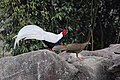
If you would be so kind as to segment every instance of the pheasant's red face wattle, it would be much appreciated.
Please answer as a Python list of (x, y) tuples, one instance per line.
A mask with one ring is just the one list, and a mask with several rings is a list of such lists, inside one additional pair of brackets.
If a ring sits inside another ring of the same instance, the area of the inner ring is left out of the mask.
[(67, 33), (66, 28), (65, 30), (64, 28), (62, 32), (62, 33), (64, 37)]

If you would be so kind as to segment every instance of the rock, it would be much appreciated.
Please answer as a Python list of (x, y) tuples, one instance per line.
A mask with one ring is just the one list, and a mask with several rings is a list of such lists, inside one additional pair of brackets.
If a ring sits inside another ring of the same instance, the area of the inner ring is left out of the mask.
[(113, 65), (109, 66), (108, 71), (114, 74), (115, 80), (120, 80), (120, 55), (117, 56), (116, 54), (116, 58), (115, 56), (112, 60), (112, 64)]
[(107, 58), (112, 58), (112, 57), (114, 54), (114, 52), (107, 51), (106, 49), (101, 49), (103, 50), (90, 51), (83, 51), (82, 50), (81, 55), (86, 56), (94, 56)]
[(108, 49), (109, 51), (114, 52), (120, 54), (120, 44), (111, 44)]
[[(76, 54), (72, 53), (66, 53), (66, 51), (65, 51), (61, 53), (60, 52), (59, 56), (66, 61), (70, 63), (77, 61), (79, 60), (76, 58)], [(80, 56), (80, 55), (81, 54), (77, 55)]]
[(76, 58), (76, 54), (63, 52), (59, 54), (57, 54), (51, 51), (47, 50), (43, 50), (35, 51), (27, 53), (21, 54), (23, 55), (5, 57), (0, 59), (0, 80), (120, 80), (120, 55), (118, 54), (113, 53), (117, 51), (119, 52), (119, 47), (117, 44), (117, 48), (115, 45), (104, 49), (93, 51), (84, 51), (80, 52), (78, 56), (82, 56), (85, 58), (82, 60), (78, 60), (80, 59)]
[(120, 77), (116, 77), (115, 80), (120, 80)]
[(119, 56), (118, 54), (113, 56), (115, 57), (111, 59), (112, 63), (112, 64), (109, 68), (108, 70), (113, 73), (120, 72), (120, 54)]
[(13, 57), (9, 57), (1, 58), (0, 61), (0, 80), (69, 80), (75, 77), (74, 76), (77, 72), (79, 70), (72, 65), (68, 63), (63, 60), (56, 54), (47, 50), (39, 50), (41, 51), (36, 51), (28, 53), (23, 54), (18, 56)]
[(79, 70), (77, 74), (78, 75), (80, 76), (75, 77), (75, 80), (112, 80), (114, 79), (112, 75), (113, 74), (107, 71), (110, 65), (112, 65), (112, 63), (110, 59), (109, 58), (94, 56), (84, 56), (85, 58), (86, 59), (82, 60), (81, 61), (76, 58), (74, 53), (68, 53), (62, 52), (64, 53), (59, 54), (62, 58), (71, 64), (72, 64)]
[(91, 74), (91, 69), (89, 67), (85, 66), (82, 64), (78, 62), (73, 62), (75, 63), (71, 63), (79, 70), (76, 74), (76, 75), (73, 80), (95, 80), (95, 79), (92, 73)]
[[(95, 56), (108, 58), (113, 58), (115, 54), (115, 53), (118, 54), (120, 54), (120, 44), (111, 44), (108, 48), (100, 49), (102, 50), (89, 51), (82, 51), (81, 54), (85, 56)], [(119, 55), (117, 55), (117, 56), (118, 56)], [(113, 57), (112, 57), (112, 56), (113, 56)]]
[[(85, 69), (90, 75), (92, 79), (87, 79), (90, 80), (112, 80), (115, 78), (112, 77), (112, 73), (109, 73), (107, 70), (110, 65), (111, 65), (111, 61), (110, 60), (106, 58), (98, 57), (94, 56), (93, 58), (93, 56), (89, 56), (89, 57), (85, 59), (82, 61), (80, 62), (82, 63), (85, 68), (86, 66), (86, 69)], [(82, 69), (81, 71), (83, 71)]]

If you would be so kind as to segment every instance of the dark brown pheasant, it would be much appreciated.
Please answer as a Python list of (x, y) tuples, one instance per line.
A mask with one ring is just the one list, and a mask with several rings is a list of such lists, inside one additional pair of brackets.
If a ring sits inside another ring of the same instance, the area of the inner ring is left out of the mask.
[(57, 52), (61, 52), (66, 50), (66, 46), (64, 45), (56, 45), (58, 46), (54, 46), (52, 49), (52, 50)]
[(66, 50), (67, 52), (71, 52), (76, 53), (76, 57), (78, 57), (78, 53), (80, 53), (88, 44), (92, 44), (90, 42), (86, 42), (84, 43), (75, 43), (69, 44), (66, 46)]
[(75, 53), (76, 53), (76, 57), (80, 58), (78, 57), (78, 53), (80, 53), (88, 44), (92, 44), (90, 42), (86, 42), (84, 43), (74, 43), (66, 45), (58, 45), (53, 47), (52, 50), (55, 51), (59, 51), (60, 52), (65, 50), (66, 52)]

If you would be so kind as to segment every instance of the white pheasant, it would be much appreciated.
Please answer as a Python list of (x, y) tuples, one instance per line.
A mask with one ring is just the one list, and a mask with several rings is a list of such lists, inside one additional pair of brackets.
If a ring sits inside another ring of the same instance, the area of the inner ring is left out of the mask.
[(63, 30), (60, 34), (56, 34), (49, 32), (44, 31), (43, 29), (38, 26), (34, 25), (26, 25), (28, 26), (24, 26), (18, 33), (15, 37), (16, 37), (14, 45), (14, 48), (16, 48), (16, 44), (17, 44), (19, 45), (19, 41), (23, 39), (31, 39), (42, 40), (52, 43), (57, 43), (63, 36), (67, 34), (66, 30), (64, 28)]

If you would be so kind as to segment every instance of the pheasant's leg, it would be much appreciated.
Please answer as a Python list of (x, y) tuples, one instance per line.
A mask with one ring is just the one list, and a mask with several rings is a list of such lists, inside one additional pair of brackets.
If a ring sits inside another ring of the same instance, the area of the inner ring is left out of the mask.
[(84, 60), (84, 57), (82, 55), (78, 56), (78, 53), (76, 53), (76, 57), (80, 60)]

